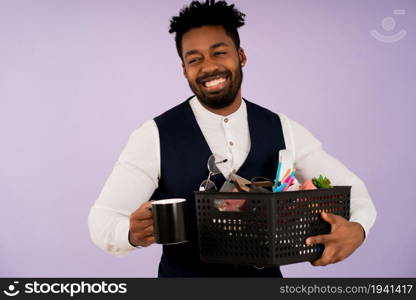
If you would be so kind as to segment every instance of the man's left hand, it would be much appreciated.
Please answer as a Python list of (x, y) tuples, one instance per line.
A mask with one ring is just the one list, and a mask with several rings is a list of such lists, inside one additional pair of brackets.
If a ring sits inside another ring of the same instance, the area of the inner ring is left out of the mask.
[(306, 239), (306, 244), (310, 245), (315, 244), (324, 244), (325, 246), (324, 252), (320, 258), (310, 263), (315, 266), (327, 266), (325, 265), (336, 263), (346, 258), (350, 255), (363, 243), (365, 236), (363, 228), (359, 223), (351, 222), (340, 216), (334, 214), (322, 212), (321, 216), (323, 220), (331, 224), (331, 231), (329, 234), (313, 236)]

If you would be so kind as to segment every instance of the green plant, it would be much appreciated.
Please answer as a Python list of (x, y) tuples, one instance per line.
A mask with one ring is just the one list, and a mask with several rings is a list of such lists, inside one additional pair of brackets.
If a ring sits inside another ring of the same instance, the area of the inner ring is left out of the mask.
[(314, 178), (312, 179), (312, 183), (318, 188), (332, 188), (333, 186), (331, 184), (330, 180), (328, 178), (321, 175), (320, 174), (319, 178)]

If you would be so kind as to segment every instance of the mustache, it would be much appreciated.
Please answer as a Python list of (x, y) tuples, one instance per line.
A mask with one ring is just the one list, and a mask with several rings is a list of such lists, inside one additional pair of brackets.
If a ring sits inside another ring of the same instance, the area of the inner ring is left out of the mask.
[(231, 77), (231, 72), (229, 71), (225, 71), (219, 72), (221, 71), (215, 71), (215, 72), (208, 74), (204, 74), (204, 75), (197, 78), (196, 81), (198, 84), (202, 84), (203, 82), (208, 80), (212, 78), (221, 76), (226, 77), (228, 76)]

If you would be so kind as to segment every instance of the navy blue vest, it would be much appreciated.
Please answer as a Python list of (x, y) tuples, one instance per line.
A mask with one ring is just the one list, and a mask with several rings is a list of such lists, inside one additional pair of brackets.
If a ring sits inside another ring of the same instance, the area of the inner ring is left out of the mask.
[[(198, 190), (201, 182), (208, 177), (207, 160), (212, 153), (198, 125), (189, 102), (192, 97), (181, 104), (173, 108), (154, 119), (159, 130), (161, 161), (161, 175), (158, 188), (150, 199), (157, 200), (171, 198), (183, 198), (187, 200), (190, 241), (185, 243), (173, 245), (164, 245), (158, 273), (159, 277), (283, 277), (278, 267), (259, 269), (252, 266), (242, 266), (223, 264), (212, 264), (202, 263), (199, 258), (198, 242), (195, 201), (193, 192)], [(247, 112), (251, 143), (250, 151), (246, 160), (236, 174), (248, 179), (258, 176), (274, 178), (277, 167), (278, 157), (278, 151), (285, 148), (285, 144), (280, 119), (277, 114), (245, 100), (247, 105)], [(211, 178), (220, 188), (226, 179), (221, 175), (216, 175)]]

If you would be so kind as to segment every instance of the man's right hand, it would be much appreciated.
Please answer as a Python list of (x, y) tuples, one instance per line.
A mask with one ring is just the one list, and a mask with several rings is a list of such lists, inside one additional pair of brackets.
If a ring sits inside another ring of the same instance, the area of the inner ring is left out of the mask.
[(151, 207), (151, 202), (149, 201), (144, 203), (135, 211), (130, 215), (129, 236), (129, 242), (134, 246), (139, 246), (146, 247), (154, 243), (155, 243), (153, 224), (152, 214)]

